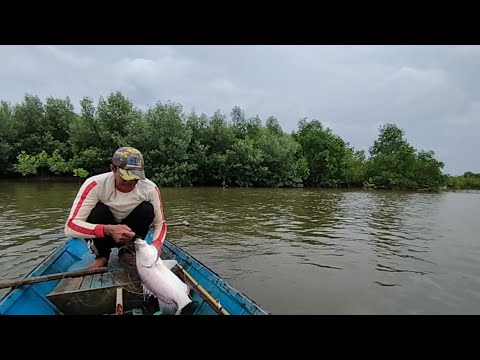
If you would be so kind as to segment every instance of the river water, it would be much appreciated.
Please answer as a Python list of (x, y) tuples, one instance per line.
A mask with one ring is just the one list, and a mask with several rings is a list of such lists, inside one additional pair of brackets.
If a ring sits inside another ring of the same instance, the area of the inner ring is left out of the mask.
[[(308, 189), (172, 188), (163, 188), (162, 192), (167, 222), (187, 220), (192, 227), (170, 227), (167, 237), (216, 272), (234, 287), (246, 294), (273, 314), (480, 314), (480, 191), (445, 192), (433, 194), (406, 192)], [(80, 183), (32, 182), (21, 181), (1, 181), (0, 197), (0, 279), (8, 279), (24, 275), (66, 240), (60, 234)]]

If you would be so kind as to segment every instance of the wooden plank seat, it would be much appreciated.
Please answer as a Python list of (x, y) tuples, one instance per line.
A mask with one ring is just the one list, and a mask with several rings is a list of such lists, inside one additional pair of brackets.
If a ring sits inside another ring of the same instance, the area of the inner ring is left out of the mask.
[(47, 296), (47, 297), (57, 308), (62, 314), (69, 315), (90, 315), (115, 314), (117, 301), (117, 288), (121, 287), (122, 291), (123, 313), (141, 307), (143, 302), (143, 295), (138, 277), (135, 272), (123, 271), (107, 272), (101, 274), (96, 274), (73, 278), (63, 278), (57, 285)]

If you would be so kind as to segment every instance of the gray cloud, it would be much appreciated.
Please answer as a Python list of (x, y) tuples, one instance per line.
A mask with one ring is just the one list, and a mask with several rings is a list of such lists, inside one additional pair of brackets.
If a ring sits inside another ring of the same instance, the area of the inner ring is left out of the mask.
[(186, 111), (194, 110), (211, 116), (217, 109), (228, 115), (235, 104), (240, 106), (248, 116), (258, 115), (264, 120), (271, 115), (276, 116), (284, 130), (288, 132), (297, 129), (298, 120), (304, 117), (320, 120), (356, 148), (367, 150), (378, 135), (378, 126), (392, 121), (405, 130), (407, 138), (416, 149), (435, 150), (438, 159), (445, 163), (445, 173), (460, 174), (469, 170), (479, 172), (480, 132), (480, 46), (100, 46), (0, 46), (0, 99), (18, 103), (27, 92), (44, 98), (48, 96), (70, 97), (78, 110), (80, 100), (84, 95), (95, 99), (119, 89), (139, 107), (151, 106), (158, 101), (172, 101), (181, 103)]

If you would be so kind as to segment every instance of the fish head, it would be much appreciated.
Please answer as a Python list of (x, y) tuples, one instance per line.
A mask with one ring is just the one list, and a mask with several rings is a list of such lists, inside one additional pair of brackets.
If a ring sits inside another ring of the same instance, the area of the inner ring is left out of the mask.
[(144, 240), (138, 238), (134, 240), (136, 255), (136, 261), (138, 265), (149, 267), (153, 266), (157, 260), (158, 256), (158, 252), (156, 248), (148, 243)]
[(138, 237), (134, 240), (135, 249), (138, 251), (141, 247), (146, 246), (148, 246), (147, 242), (144, 240)]

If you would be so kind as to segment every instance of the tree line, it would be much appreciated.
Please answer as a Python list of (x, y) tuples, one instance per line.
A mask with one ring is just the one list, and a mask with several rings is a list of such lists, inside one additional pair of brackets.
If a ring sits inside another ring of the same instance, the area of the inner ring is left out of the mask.
[(391, 189), (436, 190), (445, 185), (460, 188), (477, 184), (480, 179), (466, 181), (442, 174), (444, 164), (436, 159), (433, 151), (418, 151), (409, 144), (403, 131), (394, 124), (386, 124), (380, 127), (378, 136), (367, 153), (363, 150), (357, 150), (316, 119), (300, 119), (298, 129), (289, 134), (284, 132), (274, 115), (263, 121), (257, 116), (247, 117), (242, 109), (236, 105), (228, 116), (217, 111), (211, 116), (193, 112), (185, 113), (179, 103), (158, 103), (144, 110), (139, 109), (118, 90), (99, 100), (96, 107), (92, 98), (84, 97), (80, 102), (80, 110), (76, 113), (69, 98), (48, 97), (44, 103), (37, 96), (26, 94), (22, 102), (13, 105), (2, 100), (0, 105), (0, 177), (23, 176), (75, 176), (84, 177), (107, 171), (113, 152), (120, 146), (133, 146), (141, 150), (145, 158), (147, 176), (161, 186), (215, 186), (270, 187), (357, 187)]

